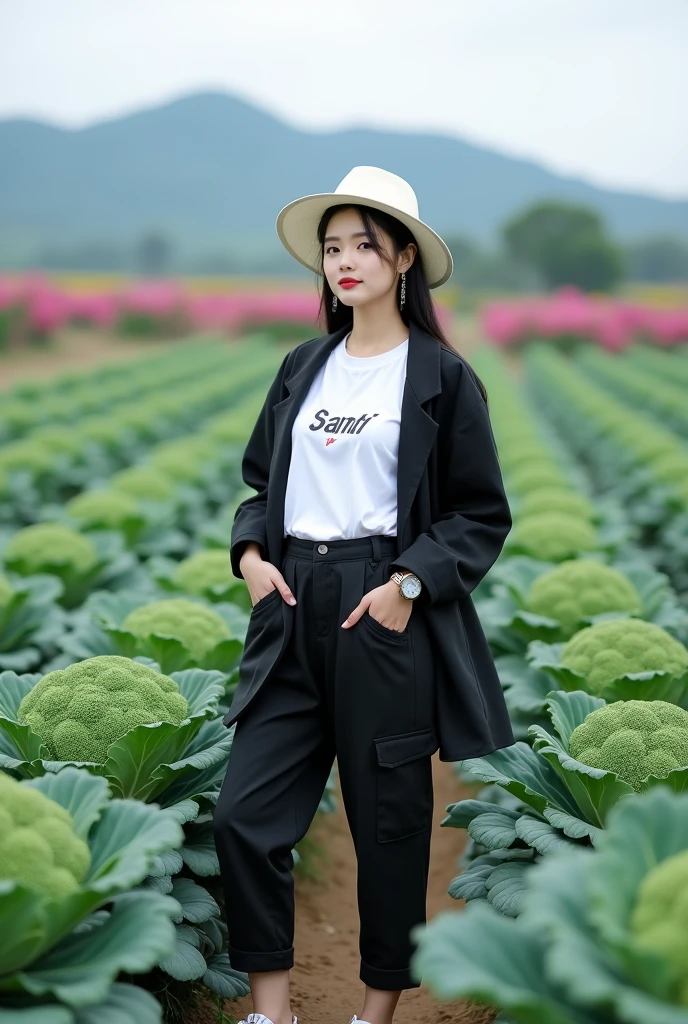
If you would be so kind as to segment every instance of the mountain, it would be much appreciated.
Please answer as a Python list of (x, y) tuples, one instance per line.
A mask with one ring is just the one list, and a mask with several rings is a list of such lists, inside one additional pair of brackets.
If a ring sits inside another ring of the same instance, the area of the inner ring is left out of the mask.
[(495, 242), (500, 222), (532, 201), (547, 197), (585, 203), (598, 209), (617, 239), (628, 240), (651, 234), (667, 233), (688, 239), (688, 203), (598, 187), (576, 178), (557, 175), (531, 161), (517, 159), (435, 132), (358, 129), (328, 132), (299, 130), (229, 93), (204, 92), (75, 131), (25, 119), (0, 120), (0, 253), (6, 261), (9, 252), (25, 259), (49, 245), (66, 247), (92, 242), (131, 245), (144, 231), (160, 228), (181, 251), (200, 253), (214, 250), (253, 253), (262, 248), (281, 247), (273, 227), (278, 210), (296, 196), (330, 190), (356, 164), (375, 164), (397, 172), (411, 182), (418, 196), (421, 217), (445, 236), (468, 235), (480, 242)]

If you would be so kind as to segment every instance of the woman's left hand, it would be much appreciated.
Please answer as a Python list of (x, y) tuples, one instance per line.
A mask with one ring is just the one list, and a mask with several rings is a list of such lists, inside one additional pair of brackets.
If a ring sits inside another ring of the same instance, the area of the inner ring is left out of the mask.
[(367, 610), (371, 616), (387, 628), (401, 632), (405, 629), (412, 611), (413, 601), (402, 597), (398, 584), (391, 580), (386, 583), (372, 590), (364, 595), (361, 601), (342, 624), (342, 628), (349, 628), (354, 625)]

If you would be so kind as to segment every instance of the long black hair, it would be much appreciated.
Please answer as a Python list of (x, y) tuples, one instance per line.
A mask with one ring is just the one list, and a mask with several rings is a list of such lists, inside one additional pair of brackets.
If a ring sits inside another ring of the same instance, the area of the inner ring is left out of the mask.
[[(322, 279), (318, 320), (328, 334), (347, 326), (353, 326), (353, 308), (338, 301), (336, 310), (332, 310), (333, 294), (323, 270), (324, 239), (331, 216), (344, 209), (354, 209), (359, 213), (372, 247), (379, 257), (394, 268), (397, 255), (412, 241), (417, 250), (412, 265), (406, 273), (404, 307), (399, 314), (407, 327), (411, 321), (449, 350), (459, 355), (466, 365), (487, 405), (487, 392), (481, 380), (465, 358), (458, 352), (444, 333), (436, 314), (422, 260), (420, 249), (412, 232), (404, 223), (386, 212), (360, 204), (329, 206), (323, 214), (317, 228), (320, 267)], [(377, 227), (382, 228), (392, 239), (394, 250), (392, 259), (385, 249), (383, 241), (377, 231)], [(400, 300), (401, 275), (397, 289), (397, 306)]]

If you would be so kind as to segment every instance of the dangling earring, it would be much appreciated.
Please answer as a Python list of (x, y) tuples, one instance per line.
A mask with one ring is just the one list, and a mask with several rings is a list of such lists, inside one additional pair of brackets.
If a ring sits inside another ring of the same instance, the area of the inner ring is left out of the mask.
[(332, 307), (332, 312), (335, 312), (337, 307), (337, 296), (335, 295), (333, 296)]
[(404, 271), (401, 276), (401, 291), (400, 310), (403, 310), (404, 305), (405, 301), (405, 278), (406, 276)]

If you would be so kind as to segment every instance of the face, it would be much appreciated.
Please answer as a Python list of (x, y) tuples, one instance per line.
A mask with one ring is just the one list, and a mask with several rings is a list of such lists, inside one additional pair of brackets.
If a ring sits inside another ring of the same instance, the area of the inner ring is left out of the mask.
[[(328, 284), (340, 302), (354, 307), (388, 295), (393, 303), (396, 297), (396, 283), (401, 272), (409, 269), (416, 247), (411, 243), (399, 256), (396, 263), (396, 271), (376, 253), (371, 244), (358, 211), (345, 208), (331, 217), (327, 227), (323, 250), (323, 268)], [(391, 237), (382, 229), (378, 227), (384, 248), (392, 259), (394, 250)], [(349, 288), (338, 282), (348, 278), (361, 282)]]

